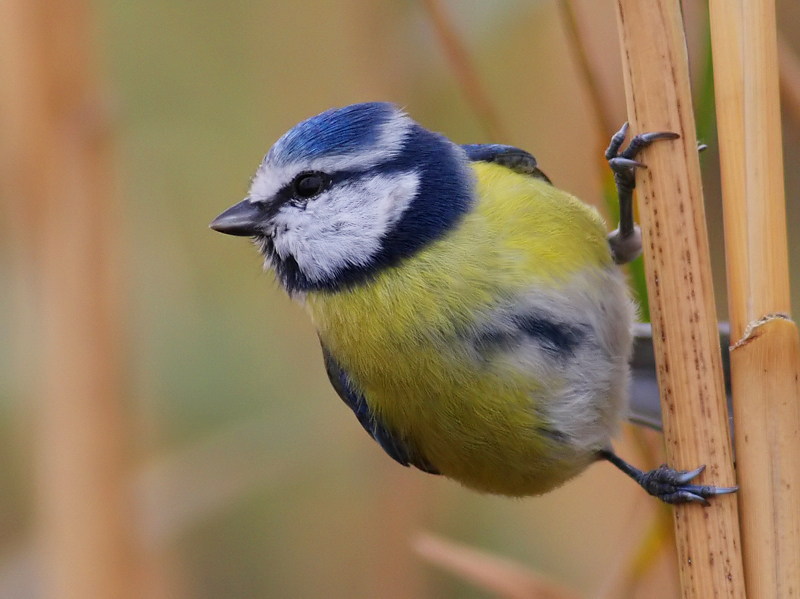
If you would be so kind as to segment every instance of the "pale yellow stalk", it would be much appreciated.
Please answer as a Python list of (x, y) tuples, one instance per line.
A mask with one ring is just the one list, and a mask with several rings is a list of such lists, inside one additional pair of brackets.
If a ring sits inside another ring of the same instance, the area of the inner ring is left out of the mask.
[(40, 595), (47, 599), (124, 599), (142, 596), (137, 587), (136, 532), (130, 487), (122, 397), (123, 387), (120, 290), (115, 252), (119, 231), (113, 203), (114, 191), (110, 133), (95, 74), (91, 46), (90, 3), (80, 0), (5, 0), (0, 3), (0, 151), (4, 212), (11, 221), (13, 255), (17, 260), (17, 283), (27, 289), (28, 302), (17, 315), (27, 316), (24, 336), (34, 341), (27, 347), (35, 363), (29, 398), (35, 425), (31, 442), (35, 460), (36, 529), (42, 567), (37, 572)]
[(731, 332), (731, 363), (743, 553), (748, 596), (752, 599), (790, 598), (800, 590), (800, 392), (798, 385), (800, 350), (796, 326), (789, 318), (790, 303), (780, 116), (779, 84), (774, 0), (711, 0), (710, 9), (722, 180)]
[[(680, 140), (658, 142), (643, 152), (640, 158), (649, 168), (637, 171), (640, 219), (643, 234), (645, 261), (668, 461), (675, 468), (686, 469), (707, 464), (699, 483), (728, 486), (735, 483), (729, 432), (703, 200), (685, 40), (679, 0), (617, 0), (618, 18), (629, 119), (633, 133), (671, 130), (680, 134)], [(714, 497), (710, 506), (684, 505), (675, 507), (675, 526), (683, 599), (731, 598), (742, 599), (745, 595), (736, 500), (735, 496)]]

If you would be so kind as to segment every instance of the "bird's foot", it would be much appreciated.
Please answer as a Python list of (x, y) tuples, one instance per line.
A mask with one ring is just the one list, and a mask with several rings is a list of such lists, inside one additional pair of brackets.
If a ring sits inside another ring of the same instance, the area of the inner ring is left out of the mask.
[(635, 160), (639, 152), (658, 140), (673, 140), (681, 137), (678, 133), (666, 131), (645, 133), (634, 136), (631, 140), (626, 149), (620, 152), (628, 131), (629, 126), (627, 121), (618, 132), (613, 135), (605, 156), (612, 170), (617, 178), (630, 185), (631, 189), (635, 188), (635, 168), (647, 168), (644, 164)]
[(705, 469), (705, 464), (692, 471), (680, 471), (669, 467), (665, 464), (653, 470), (645, 472), (636, 468), (617, 456), (611, 449), (599, 452), (599, 457), (612, 463), (635, 481), (650, 494), (669, 504), (696, 502), (708, 505), (708, 499), (717, 495), (728, 494), (738, 491), (738, 486), (728, 487), (719, 487), (708, 485), (694, 485), (689, 483)]
[(641, 474), (640, 480), (637, 481), (648, 493), (670, 504), (693, 502), (698, 502), (708, 506), (708, 499), (718, 495), (734, 493), (738, 490), (738, 486), (730, 487), (719, 487), (707, 485), (694, 485), (689, 483), (705, 469), (705, 464), (692, 471), (681, 471), (671, 468), (664, 464), (658, 468)]
[(672, 132), (658, 132), (639, 134), (632, 139), (625, 150), (620, 152), (628, 131), (628, 122), (621, 129), (613, 135), (605, 156), (613, 172), (618, 194), (620, 210), (619, 227), (608, 235), (608, 241), (616, 264), (626, 264), (639, 256), (642, 247), (641, 232), (633, 218), (633, 192), (635, 188), (635, 168), (647, 168), (635, 158), (640, 151), (658, 140), (670, 140), (679, 138), (679, 134)]

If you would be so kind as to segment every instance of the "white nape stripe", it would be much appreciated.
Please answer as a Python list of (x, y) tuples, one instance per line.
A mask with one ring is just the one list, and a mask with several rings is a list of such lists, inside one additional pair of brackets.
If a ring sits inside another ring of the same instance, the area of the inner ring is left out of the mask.
[(346, 154), (327, 156), (309, 160), (299, 160), (280, 166), (270, 163), (268, 154), (257, 171), (253, 179), (249, 193), (250, 202), (269, 201), (281, 189), (289, 183), (301, 172), (308, 171), (334, 172), (348, 170), (365, 170), (396, 157), (402, 149), (403, 143), (413, 124), (412, 120), (404, 113), (398, 112), (382, 125), (377, 140), (360, 151)]
[(421, 176), (415, 171), (390, 175), (376, 175), (360, 178), (333, 188), (309, 202), (305, 208), (286, 204), (273, 219), (275, 250), (281, 259), (293, 257), (302, 273), (312, 282), (321, 282), (335, 277), (338, 272), (350, 266), (367, 266), (381, 249), (383, 238), (405, 212), (417, 193)]

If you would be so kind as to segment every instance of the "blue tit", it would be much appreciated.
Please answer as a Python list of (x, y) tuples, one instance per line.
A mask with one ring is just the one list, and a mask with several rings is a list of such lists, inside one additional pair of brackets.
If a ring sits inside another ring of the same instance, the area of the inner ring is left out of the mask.
[(619, 229), (609, 235), (597, 211), (552, 185), (528, 152), (504, 145), (458, 145), (426, 129), (390, 103), (367, 103), (329, 110), (296, 125), (273, 145), (256, 172), (246, 199), (222, 213), (210, 226), (219, 233), (251, 237), (281, 285), (308, 313), (317, 329), (327, 373), (333, 386), (367, 432), (397, 463), (451, 478), (478, 491), (513, 496), (540, 495), (566, 482), (600, 459), (609, 460), (651, 493), (668, 502), (697, 501), (735, 490), (689, 484), (702, 468), (689, 472), (664, 467), (645, 473), (615, 455), (610, 443), (626, 410), (634, 309), (619, 265), (639, 255), (642, 239), (633, 221), (632, 200), (636, 151), (654, 141), (674, 137), (673, 133), (637, 136), (621, 154), (626, 127), (614, 137), (607, 154), (619, 186), (622, 218)]

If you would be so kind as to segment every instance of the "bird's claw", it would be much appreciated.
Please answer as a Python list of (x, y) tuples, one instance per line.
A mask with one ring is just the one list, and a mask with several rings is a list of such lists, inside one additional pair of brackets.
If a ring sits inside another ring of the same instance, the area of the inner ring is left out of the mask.
[(607, 236), (612, 255), (616, 264), (627, 264), (641, 254), (641, 232), (634, 222), (633, 207), (633, 193), (636, 185), (635, 172), (637, 168), (647, 168), (645, 164), (636, 160), (636, 156), (642, 149), (659, 140), (677, 139), (679, 134), (671, 132), (655, 132), (636, 135), (624, 150), (620, 151), (625, 140), (629, 127), (627, 121), (618, 132), (614, 134), (605, 153), (605, 157), (613, 173), (619, 199), (620, 215), (618, 228)]
[(645, 164), (634, 160), (619, 156), (610, 159), (608, 162), (614, 172), (625, 171), (636, 168), (647, 168)]
[(637, 154), (657, 140), (672, 140), (677, 139), (681, 136), (674, 132), (665, 131), (644, 133), (633, 137), (625, 150), (620, 152), (630, 125), (626, 122), (618, 132), (613, 135), (605, 156), (615, 174), (632, 176), (633, 169), (637, 167), (644, 167), (642, 163), (635, 161)]
[(672, 504), (694, 502), (709, 505), (708, 498), (719, 495), (733, 493), (738, 490), (738, 486), (730, 487), (719, 487), (708, 485), (693, 485), (687, 484), (705, 470), (705, 465), (691, 471), (679, 471), (664, 465), (645, 473), (641, 477), (639, 483), (648, 493), (659, 498), (664, 502)]

